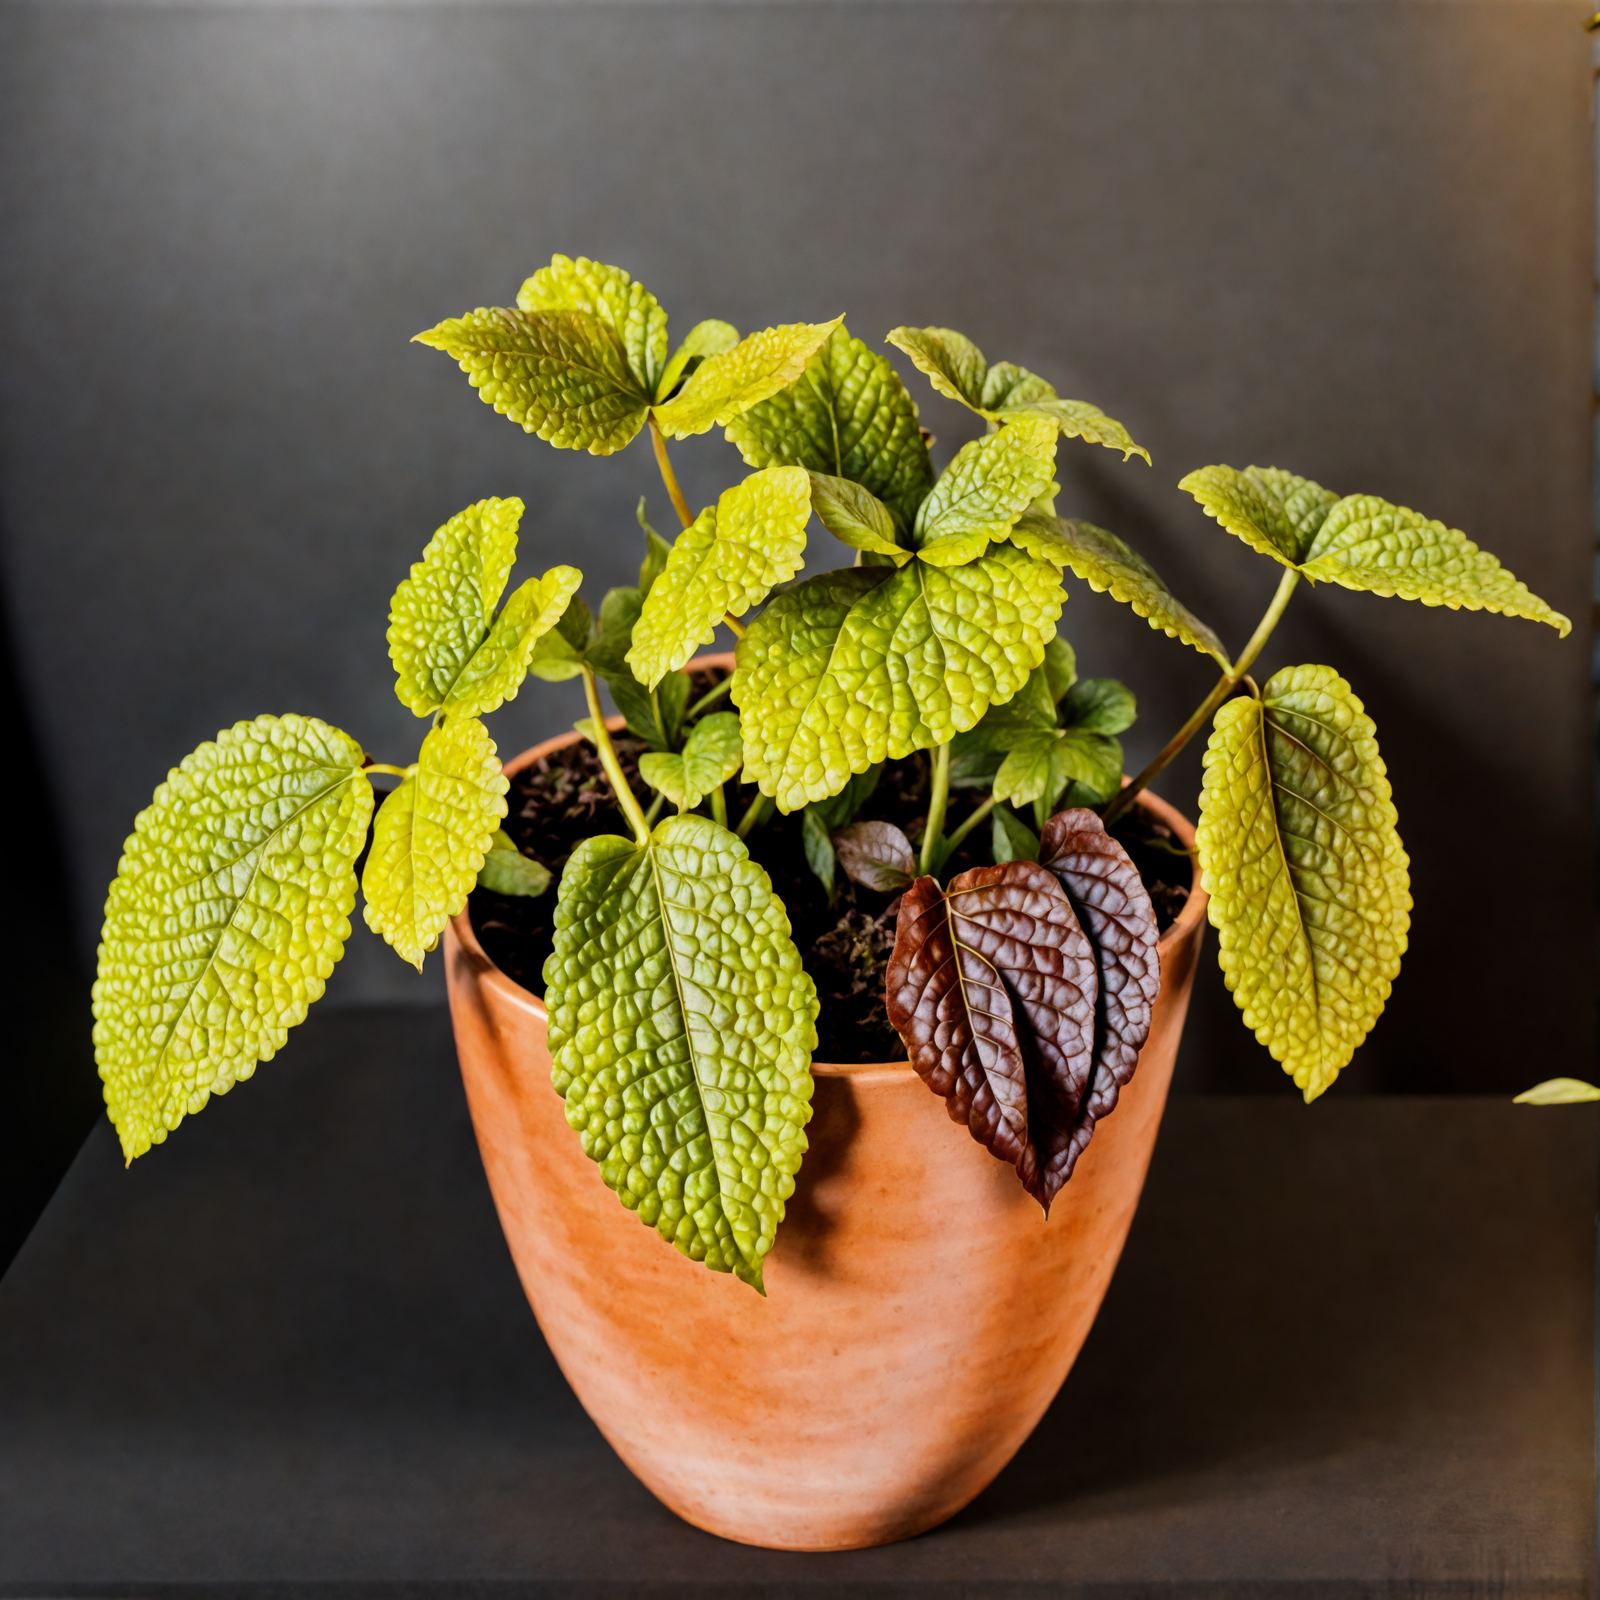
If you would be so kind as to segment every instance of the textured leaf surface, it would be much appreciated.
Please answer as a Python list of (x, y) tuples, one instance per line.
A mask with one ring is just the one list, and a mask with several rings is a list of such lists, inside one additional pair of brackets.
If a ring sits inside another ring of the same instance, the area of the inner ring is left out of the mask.
[(587, 605), (579, 595), (573, 595), (555, 626), (536, 640), (528, 664), (528, 671), (545, 681), (563, 681), (577, 675), (586, 656), (591, 634), (591, 616)]
[(917, 408), (889, 361), (839, 326), (810, 359), (799, 379), (728, 425), (727, 436), (751, 466), (792, 465), (858, 483), (888, 505), (908, 528), (933, 479), (932, 462), (920, 431)]
[(1005, 544), (965, 567), (941, 569), (916, 560), (901, 569), (847, 569), (806, 580), (776, 597), (739, 642), (734, 700), (744, 715), (746, 773), (786, 812), (837, 793), (853, 772), (939, 744), (977, 723), (991, 704), (1011, 698), (1041, 661), (1063, 600), (1055, 569)]
[(753, 334), (721, 354), (708, 357), (683, 386), (677, 397), (655, 409), (656, 422), (667, 437), (680, 438), (705, 432), (714, 425), (725, 426), (799, 377), (811, 357), (842, 321), (842, 317), (826, 323), (781, 325)]
[(1331, 581), (1344, 587), (1453, 609), (1484, 610), (1547, 623), (1564, 638), (1571, 630), (1570, 621), (1528, 590), (1488, 552), (1482, 550), (1459, 531), (1373, 496), (1353, 495), (1340, 500), (1331, 508), (1305, 555), (1299, 570), (1311, 581)]
[(1137, 718), (1137, 698), (1123, 683), (1113, 679), (1085, 679), (1077, 681), (1063, 698), (1058, 712), (1063, 725), (1105, 735), (1120, 734), (1132, 726)]
[(742, 746), (738, 716), (721, 711), (704, 717), (694, 725), (681, 753), (648, 753), (639, 758), (640, 775), (682, 810), (693, 810), (713, 790), (732, 777), (742, 764)]
[(617, 336), (626, 356), (629, 371), (640, 390), (653, 396), (667, 360), (667, 316), (653, 295), (623, 270), (588, 260), (555, 255), (548, 267), (541, 269), (525, 282), (517, 298), (518, 308), (528, 312), (573, 311), (591, 314), (607, 324)]
[(693, 364), (697, 364), (707, 358), (731, 350), (739, 341), (738, 331), (730, 324), (716, 319), (708, 319), (696, 325), (673, 353), (655, 386), (654, 397), (659, 402), (668, 399)]
[(1514, 1097), (1515, 1104), (1549, 1105), (1582, 1103), (1600, 1101), (1600, 1088), (1577, 1079), (1563, 1077), (1545, 1081)]
[(444, 702), (445, 711), (458, 716), (487, 714), (515, 696), (527, 674), (531, 657), (540, 639), (553, 630), (583, 578), (578, 569), (563, 566), (551, 569), (542, 579), (528, 579), (513, 594), (495, 620), (487, 636), (468, 661)]
[(1015, 860), (1038, 861), (1040, 849), (1040, 838), (1029, 826), (1005, 805), (997, 803), (992, 813), (992, 850), (996, 864)]
[(1179, 484), (1221, 525), (1259, 552), (1292, 567), (1301, 563), (1338, 496), (1315, 483), (1281, 469), (1252, 467), (1242, 470), (1220, 465), (1203, 468), (1187, 475)]
[(1114, 1109), (1122, 1087), (1130, 1081), (1148, 1035), (1160, 985), (1159, 934), (1154, 910), (1136, 867), (1094, 812), (1076, 807), (1050, 818), (1041, 835), (1039, 860), (1061, 883), (1094, 950), (1098, 979), (1093, 1072), (1063, 1161), (1068, 1174), (1092, 1136), (1096, 1123)]
[(811, 471), (811, 508), (826, 529), (847, 546), (887, 555), (895, 566), (901, 566), (911, 559), (914, 552), (898, 543), (898, 531), (888, 507), (869, 491), (847, 479)]
[(553, 1082), (566, 1099), (566, 1117), (619, 1200), (687, 1256), (761, 1287), (763, 1260), (772, 1244), (805, 1149), (817, 1004), (814, 985), (803, 969), (786, 914), (764, 873), (733, 834), (705, 818), (685, 814), (662, 821), (645, 847), (617, 837), (592, 838), (578, 845), (561, 877), (553, 952), (544, 968)]
[(373, 799), (359, 744), (316, 718), (264, 717), (238, 724), (202, 745), (173, 770), (136, 821), (108, 894), (93, 999), (95, 1056), (109, 1112), (129, 1162), (160, 1141), (188, 1115), (269, 1060), (320, 994), (347, 941), (356, 887), (354, 863), (364, 844)]
[(874, 766), (853, 776), (837, 794), (807, 806), (807, 811), (816, 814), (830, 832), (841, 828), (851, 823), (876, 790), (881, 774), (881, 766)]
[(486, 729), (476, 717), (451, 715), (427, 734), (414, 773), (404, 779), (379, 807), (362, 882), (365, 921), (420, 972), (425, 954), (433, 949), (447, 921), (463, 908), (507, 809), (504, 797), (509, 787)]
[(970, 339), (954, 330), (936, 327), (922, 328), (898, 327), (889, 334), (886, 342), (903, 351), (930, 381), (937, 392), (974, 410), (982, 410), (984, 386), (988, 365), (982, 353)]
[(538, 897), (549, 889), (552, 874), (544, 865), (521, 854), (513, 840), (502, 829), (496, 829), (476, 880), (479, 886), (503, 895), (522, 897)]
[(1150, 463), (1149, 450), (1134, 441), (1125, 426), (1091, 403), (1058, 397), (1052, 391), (1048, 396), (1005, 404), (990, 414), (997, 420), (1007, 422), (1023, 419), (1038, 419), (1051, 423), (1064, 435), (1120, 451), (1125, 461), (1135, 453)]
[(1018, 805), (1041, 801), (1047, 809), (1054, 806), (1071, 780), (1081, 783), (1099, 799), (1108, 798), (1120, 786), (1122, 755), (1120, 744), (1114, 739), (1081, 728), (1024, 733), (1014, 739), (994, 778), (995, 798)]
[(456, 359), (485, 402), (523, 428), (558, 447), (581, 449), (600, 456), (620, 450), (639, 432), (648, 417), (648, 405), (629, 368), (624, 345), (609, 325), (590, 313), (578, 311), (532, 313), (506, 308), (479, 309), (463, 317), (448, 319), (417, 337), (416, 341), (444, 351)]
[(908, 838), (900, 828), (889, 822), (868, 821), (855, 823), (833, 833), (832, 843), (840, 867), (852, 880), (876, 891), (892, 893), (908, 886), (916, 877), (916, 859)]
[(1248, 1026), (1311, 1101), (1329, 1087), (1382, 1012), (1406, 945), (1411, 903), (1405, 856), (1372, 723), (1348, 684), (1328, 667), (1303, 666), (1284, 669), (1267, 682), (1262, 699), (1236, 698), (1218, 711), (1205, 759), (1198, 840), (1211, 921), (1218, 930), (1222, 971)]
[(1098, 983), (1093, 954), (1063, 888), (1045, 868), (1020, 860), (961, 873), (944, 892), (932, 878), (920, 878), (904, 893), (886, 979), (887, 1010), (916, 1071), (981, 1145), (1015, 1166), (1024, 1185), (1046, 1209), (1068, 1176), (1072, 1136), (1091, 1073)]
[(725, 613), (740, 616), (765, 598), (773, 586), (792, 578), (803, 562), (810, 508), (810, 484), (807, 472), (793, 466), (759, 470), (721, 495), (715, 508), (707, 508), (673, 545), (668, 562), (645, 600), (627, 657), (635, 676), (649, 687), (687, 662), (699, 646), (710, 642)]
[(1037, 557), (1068, 567), (1097, 593), (1108, 592), (1148, 621), (1150, 626), (1212, 657), (1227, 671), (1232, 665), (1218, 635), (1179, 602), (1152, 568), (1117, 536), (1087, 523), (1027, 513), (1012, 530), (1011, 540)]
[(915, 523), (913, 539), (923, 560), (942, 566), (961, 566), (981, 555), (990, 543), (1005, 538), (1026, 507), (1051, 483), (1056, 441), (1055, 428), (1027, 420), (963, 445), (921, 505)]

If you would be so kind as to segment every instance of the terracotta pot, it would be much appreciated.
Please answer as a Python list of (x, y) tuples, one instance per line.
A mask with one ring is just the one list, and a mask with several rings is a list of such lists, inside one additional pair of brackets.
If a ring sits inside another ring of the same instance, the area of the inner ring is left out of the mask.
[[(581, 1402), (626, 1464), (669, 1507), (692, 1524), (738, 1542), (796, 1550), (842, 1550), (904, 1539), (948, 1519), (987, 1486), (1031, 1432), (1063, 1382), (1100, 1305), (1133, 1218), (1166, 1098), (1205, 922), (1198, 874), (1185, 911), (1161, 941), (1162, 985), (1139, 1068), (1045, 1220), (1009, 1168), (979, 1148), (905, 1063), (816, 1065), (809, 1149), (764, 1273), (769, 1298), (684, 1258), (623, 1208), (582, 1151), (550, 1082), (545, 1006), (487, 959), (464, 912), (447, 930), (445, 946), (451, 1009), (468, 1100), (493, 1197), (523, 1285), (545, 1337)], [(1144, 802), (1188, 844), (1193, 827), (1153, 796)], [(571, 734), (523, 753), (508, 773), (574, 740)]]

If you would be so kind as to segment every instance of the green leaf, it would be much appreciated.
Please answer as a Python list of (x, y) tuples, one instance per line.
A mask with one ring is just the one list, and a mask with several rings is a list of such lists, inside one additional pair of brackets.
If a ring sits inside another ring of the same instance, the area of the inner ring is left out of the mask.
[(524, 283), (517, 297), (518, 308), (526, 312), (573, 311), (590, 314), (603, 322), (613, 331), (625, 351), (629, 372), (642, 393), (653, 395), (661, 378), (667, 350), (667, 315), (653, 296), (623, 270), (578, 257), (574, 260), (558, 254)]
[(1056, 439), (1053, 427), (1025, 420), (963, 445), (918, 510), (913, 537), (922, 560), (941, 566), (961, 566), (981, 555), (990, 543), (1006, 538), (1018, 518), (1051, 481)]
[(881, 775), (881, 766), (875, 765), (853, 776), (837, 794), (825, 800), (812, 803), (807, 809), (818, 816), (829, 833), (843, 828), (852, 822), (875, 791)]
[(847, 546), (887, 555), (897, 568), (912, 559), (913, 552), (898, 543), (895, 521), (887, 506), (865, 488), (844, 478), (811, 471), (811, 509), (826, 529)]
[(954, 330), (934, 327), (919, 329), (899, 326), (888, 335), (886, 342), (903, 351), (930, 381), (937, 392), (976, 411), (982, 410), (984, 383), (988, 368), (984, 355), (973, 342)]
[(1329, 1087), (1382, 1012), (1406, 945), (1411, 897), (1390, 788), (1370, 719), (1346, 682), (1326, 666), (1284, 668), (1267, 683), (1261, 699), (1236, 698), (1218, 710), (1205, 758), (1198, 847), (1225, 979), (1247, 1024), (1310, 1101)]
[(646, 782), (662, 793), (682, 811), (691, 811), (715, 789), (733, 776), (742, 765), (742, 746), (738, 717), (729, 711), (704, 716), (691, 731), (681, 753), (648, 753), (639, 758), (639, 772)]
[(841, 317), (826, 323), (782, 325), (751, 335), (723, 353), (708, 357), (687, 381), (675, 399), (655, 407), (655, 421), (667, 437), (680, 438), (703, 433), (714, 425), (725, 427), (756, 404), (767, 399), (799, 377), (809, 359), (842, 321)]
[(1250, 467), (1243, 471), (1219, 464), (1191, 472), (1179, 483), (1215, 520), (1254, 549), (1290, 567), (1302, 562), (1338, 496), (1317, 484), (1280, 469)]
[(1135, 442), (1121, 423), (1090, 403), (1056, 397), (1052, 392), (1051, 396), (1020, 403), (1006, 404), (988, 414), (998, 421), (1009, 422), (1025, 419), (1043, 420), (1056, 426), (1062, 435), (1120, 451), (1125, 462), (1131, 455), (1140, 455), (1150, 464), (1149, 450)]
[(605, 679), (618, 711), (624, 716), (629, 732), (657, 751), (670, 752), (676, 748), (692, 685), (686, 672), (667, 673), (655, 690), (645, 689), (624, 665), (623, 670)]
[(803, 562), (810, 508), (810, 486), (807, 474), (799, 468), (779, 467), (756, 472), (722, 494), (715, 508), (707, 508), (674, 544), (667, 565), (646, 598), (627, 659), (639, 681), (651, 686), (689, 660), (699, 646), (710, 642), (725, 613), (740, 616), (767, 596), (773, 586), (792, 578)]
[(627, 673), (625, 659), (642, 605), (640, 591), (636, 588), (620, 586), (608, 591), (602, 601), (597, 625), (589, 640), (584, 657), (598, 674), (608, 677)]
[(653, 391), (655, 401), (662, 402), (668, 399), (693, 362), (697, 365), (709, 357), (722, 354), (731, 349), (739, 342), (738, 332), (732, 325), (712, 318), (697, 324), (674, 352)]
[(1044, 665), (1050, 695), (1053, 702), (1059, 702), (1077, 680), (1075, 651), (1071, 645), (1057, 636), (1047, 643)]
[(573, 567), (555, 567), (541, 579), (529, 579), (513, 593), (485, 639), (466, 664), (445, 702), (443, 709), (456, 716), (485, 715), (515, 697), (529, 669), (531, 658), (539, 640), (554, 629), (583, 576)]
[(457, 360), (482, 399), (525, 430), (561, 448), (586, 449), (590, 454), (605, 455), (624, 448), (646, 423), (649, 406), (629, 368), (625, 348), (610, 326), (591, 314), (579, 311), (530, 313), (519, 310), (481, 308), (463, 317), (448, 319), (416, 337), (416, 341), (444, 351)]
[[(1059, 738), (1060, 749), (1056, 757), (1056, 772), (1065, 772), (1074, 790), (1083, 795), (1071, 803), (1083, 805), (1099, 805), (1110, 799), (1120, 789), (1123, 770), (1123, 750), (1117, 738), (1081, 727), (1068, 727), (1063, 730)], [(1049, 802), (1053, 808), (1062, 795), (1059, 789)]]
[(655, 581), (665, 569), (671, 550), (671, 544), (654, 529), (646, 518), (646, 499), (641, 495), (636, 513), (638, 522), (646, 541), (646, 555), (640, 569), (638, 589), (641, 600), (648, 594)]
[(1582, 1103), (1600, 1101), (1600, 1088), (1577, 1079), (1562, 1077), (1545, 1081), (1514, 1097), (1514, 1104), (1548, 1105)]
[[(1002, 409), (1055, 398), (1055, 390), (1046, 380), (1011, 362), (1000, 362), (989, 368), (984, 376), (979, 409), (985, 412), (999, 413)], [(1064, 402), (1069, 405), (1082, 404), (1078, 402)]]
[(477, 877), (477, 886), (505, 896), (535, 898), (544, 894), (551, 884), (551, 872), (541, 863), (522, 855), (509, 835), (497, 828)]
[(509, 786), (486, 728), (476, 717), (451, 715), (425, 738), (416, 766), (379, 807), (362, 881), (365, 922), (420, 972), (425, 954), (433, 949), (446, 923), (464, 907), (507, 806), (504, 798)]
[(528, 662), (528, 672), (546, 681), (563, 681), (577, 675), (586, 659), (592, 629), (590, 609), (580, 596), (574, 595), (554, 627), (537, 639)]
[(807, 805), (802, 812), (802, 841), (807, 865), (822, 885), (832, 905), (835, 898), (835, 877), (836, 857), (829, 830), (816, 805)]
[(1104, 735), (1118, 735), (1133, 725), (1137, 717), (1137, 697), (1119, 681), (1111, 679), (1087, 679), (1078, 681), (1066, 696), (1060, 709), (1061, 725)]
[(1096, 593), (1110, 592), (1114, 598), (1128, 605), (1154, 628), (1213, 658), (1227, 672), (1232, 664), (1217, 634), (1176, 599), (1152, 567), (1113, 534), (1086, 522), (1053, 518), (1030, 512), (1011, 530), (1011, 540), (1035, 556), (1069, 568)]
[(289, 1028), (302, 1021), (343, 951), (356, 889), (354, 863), (363, 846), (373, 801), (360, 747), (349, 736), (315, 719), (292, 715), (243, 721), (199, 747), (169, 774), (133, 827), (108, 894), (93, 1001), (95, 1055), (110, 1115), (129, 1163), (217, 1094), (225, 1093), (281, 1048)]
[(840, 327), (809, 360), (802, 375), (786, 388), (751, 409), (727, 427), (727, 436), (751, 467), (791, 465), (857, 483), (888, 505), (907, 528), (933, 480), (932, 462), (920, 430), (917, 408), (889, 361)]
[(977, 723), (991, 704), (1011, 698), (1041, 661), (1064, 599), (1054, 569), (1005, 544), (966, 566), (944, 570), (917, 559), (898, 571), (858, 568), (823, 574), (797, 584), (775, 598), (738, 644), (734, 700), (744, 714), (746, 772), (785, 813), (838, 793), (853, 772), (942, 743)]
[(1299, 568), (1307, 579), (1453, 609), (1483, 610), (1544, 622), (1564, 637), (1571, 631), (1570, 620), (1553, 609), (1459, 531), (1373, 496), (1353, 495), (1341, 499), (1329, 511)]
[(999, 864), (1014, 860), (1038, 861), (1040, 849), (1040, 836), (1003, 804), (997, 804), (992, 813), (992, 849), (995, 862)]
[(757, 1287), (805, 1149), (812, 1088), (808, 1062), (815, 1045), (816, 994), (766, 874), (732, 833), (703, 817), (682, 814), (662, 821), (644, 846), (616, 837), (590, 838), (576, 848), (560, 881), (553, 952), (544, 968), (553, 1084), (565, 1096), (567, 1120), (621, 1202), (687, 1256)]
[(1071, 780), (1082, 784), (1103, 802), (1121, 785), (1122, 751), (1116, 739), (1079, 728), (1023, 733), (1015, 738), (994, 779), (995, 800), (1017, 804), (1038, 803), (1047, 817)]

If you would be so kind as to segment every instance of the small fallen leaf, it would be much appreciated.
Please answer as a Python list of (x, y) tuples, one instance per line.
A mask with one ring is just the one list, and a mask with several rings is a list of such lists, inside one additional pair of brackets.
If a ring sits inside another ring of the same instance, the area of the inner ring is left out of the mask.
[(852, 880), (877, 891), (891, 893), (908, 887), (916, 876), (916, 859), (908, 838), (901, 829), (890, 823), (869, 821), (855, 823), (834, 833), (832, 843), (838, 865)]

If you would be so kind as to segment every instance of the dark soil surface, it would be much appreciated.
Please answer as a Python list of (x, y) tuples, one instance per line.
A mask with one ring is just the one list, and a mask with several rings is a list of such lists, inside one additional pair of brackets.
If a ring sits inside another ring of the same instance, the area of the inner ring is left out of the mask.
[[(894, 941), (897, 897), (863, 888), (837, 873), (833, 904), (805, 861), (799, 813), (785, 818), (774, 812), (747, 839), (752, 854), (766, 870), (790, 917), (795, 939), (821, 997), (816, 1059), (844, 1063), (902, 1059), (904, 1048), (886, 1019), (883, 973)], [(629, 834), (592, 745), (580, 741), (525, 769), (513, 779), (504, 827), (522, 851), (558, 873), (577, 843), (597, 833)], [(553, 947), (554, 890), (535, 899), (504, 897), (480, 888), (470, 896), (471, 921), (487, 954), (508, 975), (535, 994), (543, 994), (542, 968)], [(1165, 826), (1136, 809), (1113, 830), (1141, 873), (1164, 932), (1187, 901), (1192, 864)], [(860, 813), (860, 820), (892, 821), (917, 841), (924, 820), (930, 768), (925, 754), (885, 764), (878, 786)], [(988, 824), (978, 825), (945, 867), (945, 877), (990, 862)], [(637, 775), (637, 759), (646, 747), (625, 735), (613, 735), (623, 769), (646, 808), (654, 795)], [(985, 796), (981, 790), (954, 790), (945, 829), (951, 832)], [(755, 795), (754, 787), (728, 786), (729, 819), (737, 819)], [(691, 703), (720, 681), (723, 672), (696, 670)]]

